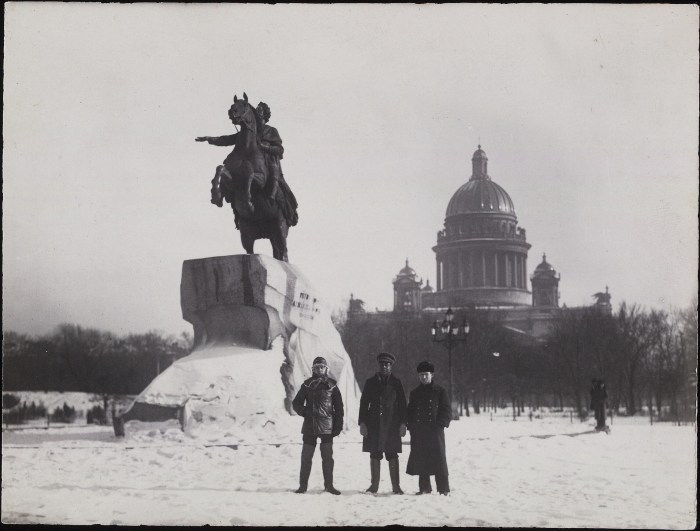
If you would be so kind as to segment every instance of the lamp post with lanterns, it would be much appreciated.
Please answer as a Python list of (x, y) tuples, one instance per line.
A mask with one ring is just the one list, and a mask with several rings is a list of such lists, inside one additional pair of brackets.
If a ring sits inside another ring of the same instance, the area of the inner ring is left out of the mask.
[(454, 387), (453, 376), (452, 349), (456, 344), (466, 342), (470, 327), (468, 322), (465, 318), (460, 326), (454, 322), (454, 312), (449, 307), (442, 322), (434, 321), (431, 331), (434, 343), (439, 343), (446, 347), (448, 351), (449, 375), (449, 398), (451, 411), (453, 420), (457, 420), (459, 416), (453, 400), (453, 391)]

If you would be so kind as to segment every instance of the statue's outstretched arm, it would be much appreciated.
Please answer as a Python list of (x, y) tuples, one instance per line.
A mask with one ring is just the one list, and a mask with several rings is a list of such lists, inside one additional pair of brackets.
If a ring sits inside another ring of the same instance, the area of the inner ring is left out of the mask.
[(236, 134), (217, 137), (204, 136), (202, 137), (197, 137), (194, 139), (198, 142), (207, 142), (212, 145), (221, 146), (228, 146), (235, 145), (237, 136), (237, 132)]

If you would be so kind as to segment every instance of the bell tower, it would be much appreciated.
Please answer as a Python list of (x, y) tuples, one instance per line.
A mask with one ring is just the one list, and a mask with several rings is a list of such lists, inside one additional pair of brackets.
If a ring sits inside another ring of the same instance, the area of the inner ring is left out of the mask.
[(538, 307), (559, 307), (559, 285), (560, 277), (552, 266), (546, 260), (546, 254), (543, 254), (543, 260), (536, 268), (531, 278), (533, 302), (533, 306)]
[(394, 288), (394, 312), (399, 313), (411, 313), (421, 311), (421, 288), (422, 280), (418, 279), (415, 271), (408, 265), (408, 260), (406, 258), (405, 267), (401, 269), (393, 282)]

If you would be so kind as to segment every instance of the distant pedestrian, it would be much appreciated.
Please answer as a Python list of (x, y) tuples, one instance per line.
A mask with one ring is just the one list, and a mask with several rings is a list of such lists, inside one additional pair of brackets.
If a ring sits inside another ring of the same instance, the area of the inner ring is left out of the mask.
[(450, 492), (447, 465), (444, 429), (449, 426), (451, 419), (451, 409), (446, 389), (433, 382), (434, 368), (433, 364), (427, 361), (423, 361), (416, 367), (420, 384), (410, 393), (408, 405), (408, 427), (411, 438), (411, 448), (407, 468), (408, 475), (419, 475), (419, 494), (426, 494), (432, 492), (430, 476), (435, 474), (436, 488), (440, 494), (446, 495)]
[(320, 443), (325, 491), (335, 495), (341, 494), (333, 485), (333, 471), (334, 467), (333, 452), (333, 437), (339, 435), (343, 428), (344, 411), (342, 397), (335, 380), (328, 377), (328, 366), (324, 357), (316, 357), (313, 362), (313, 375), (303, 383), (292, 403), (294, 411), (305, 419), (302, 428), (303, 442), (301, 458), (300, 483), (296, 493), (306, 493), (317, 439), (321, 439)]
[(370, 452), (371, 484), (366, 492), (377, 493), (380, 479), (380, 465), (383, 453), (388, 462), (393, 494), (403, 494), (400, 485), (400, 475), (398, 453), (402, 453), (401, 438), (406, 435), (406, 399), (401, 381), (391, 374), (395, 359), (394, 355), (383, 351), (377, 356), (378, 372), (366, 381), (361, 395), (359, 417), (360, 432), (363, 437), (363, 452)]
[(606, 403), (608, 396), (604, 381), (601, 379), (592, 379), (592, 386), (590, 391), (591, 397), (590, 407), (594, 412), (596, 423), (596, 430), (600, 431), (602, 430), (606, 430)]
[(597, 378), (592, 378), (591, 383), (589, 390), (590, 398), (590, 405), (589, 409), (594, 411), (594, 399), (595, 389), (598, 381)]

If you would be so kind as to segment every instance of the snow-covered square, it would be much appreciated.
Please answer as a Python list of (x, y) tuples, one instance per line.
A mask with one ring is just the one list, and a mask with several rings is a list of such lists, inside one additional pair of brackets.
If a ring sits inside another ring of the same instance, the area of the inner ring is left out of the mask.
[(382, 461), (382, 478), (378, 495), (364, 493), (369, 483), (369, 457), (361, 452), (361, 438), (356, 428), (342, 434), (334, 443), (336, 487), (343, 493), (337, 497), (324, 492), (318, 448), (307, 494), (297, 494), (301, 440), (299, 417), (278, 418), (276, 423), (231, 435), (202, 430), (193, 437), (173, 425), (142, 426), (129, 432), (124, 440), (115, 438), (110, 427), (70, 427), (3, 432), (2, 519), (4, 523), (153, 525), (368, 526), (395, 524), (413, 526), (664, 528), (693, 529), (696, 521), (696, 428), (665, 423), (650, 425), (645, 418), (614, 418), (611, 434), (595, 433), (592, 421), (580, 422), (567, 413), (545, 412), (512, 420), (507, 409), (460, 418), (446, 430), (451, 492), (447, 498), (436, 494), (417, 496), (417, 477), (405, 475), (409, 437), (404, 438), (401, 483), (406, 495), (392, 495), (386, 462)]

